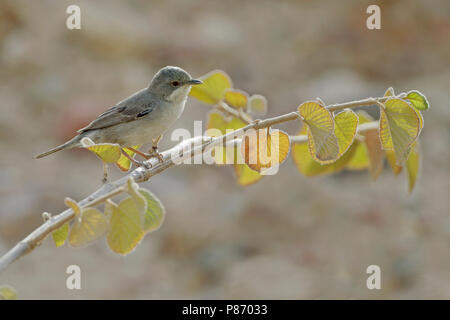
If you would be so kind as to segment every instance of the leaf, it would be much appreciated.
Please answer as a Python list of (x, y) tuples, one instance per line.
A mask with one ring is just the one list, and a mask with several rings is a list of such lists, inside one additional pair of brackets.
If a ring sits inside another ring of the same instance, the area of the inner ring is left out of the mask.
[(108, 224), (105, 217), (98, 209), (94, 208), (83, 208), (80, 215), (75, 218), (75, 222), (72, 227), (70, 231), (69, 238), (69, 244), (74, 247), (82, 247), (87, 245), (91, 243), (96, 240), (103, 235), (104, 235), (108, 228)]
[(207, 132), (209, 136), (215, 137), (226, 134), (228, 130), (236, 130), (246, 126), (248, 124), (236, 117), (224, 117), (221, 113), (215, 112), (210, 112), (208, 116), (208, 120), (207, 127), (208, 130), (212, 129), (216, 129), (219, 131), (215, 132), (213, 131)]
[(254, 115), (257, 115), (262, 116), (266, 114), (268, 109), (267, 104), (267, 100), (264, 96), (257, 94), (255, 94), (250, 97), (248, 101), (248, 108), (250, 113)]
[[(220, 113), (216, 112), (210, 112), (208, 116), (207, 131), (207, 135), (214, 137), (220, 136), (227, 133), (227, 130), (236, 130), (243, 127), (247, 125), (247, 124), (238, 118), (234, 117), (230, 117), (226, 118)], [(230, 159), (230, 153), (225, 146), (218, 146), (214, 148), (213, 154), (215, 162), (218, 165), (235, 163), (232, 156)]]
[(120, 202), (118, 206), (112, 206), (112, 213), (110, 219), (110, 228), (107, 237), (108, 244), (111, 250), (119, 254), (125, 255), (131, 252), (140, 242), (144, 236), (145, 233), (142, 227), (142, 214), (136, 205), (135, 201), (131, 198), (126, 198)]
[(79, 216), (81, 213), (81, 209), (77, 203), (73, 200), (70, 198), (65, 198), (64, 203), (74, 211), (75, 215), (75, 216)]
[(358, 119), (358, 123), (359, 125), (370, 122), (374, 121), (373, 117), (365, 111), (362, 110), (357, 112)]
[(420, 125), (420, 121), (416, 112), (406, 101), (395, 98), (390, 98), (384, 102), (384, 107), (380, 108), (381, 112), (380, 119), (380, 137), (382, 144), (384, 150), (394, 150), (396, 155), (397, 162), (400, 166), (406, 161), (411, 144), (415, 141), (419, 133)]
[(260, 172), (264, 169), (271, 168), (284, 162), (290, 150), (290, 142), (289, 137), (285, 132), (278, 130), (271, 130), (268, 135), (266, 128), (261, 130), (251, 131), (245, 134), (242, 138), (241, 153), (246, 164), (253, 170)]
[(340, 171), (345, 168), (354, 155), (358, 144), (361, 144), (356, 140), (350, 147), (345, 154), (336, 161), (332, 163), (322, 165), (313, 159), (309, 150), (309, 146), (305, 143), (297, 143), (293, 144), (292, 149), (292, 154), (294, 162), (298, 169), (303, 175), (308, 176), (312, 176), (335, 173)]
[(334, 123), (332, 115), (327, 109), (316, 102), (306, 102), (299, 106), (298, 110), (303, 120), (307, 126), (308, 141), (309, 149), (314, 160), (321, 163), (329, 163), (335, 161), (339, 154), (339, 147), (337, 139), (334, 132)]
[(17, 300), (17, 295), (16, 290), (12, 287), (8, 285), (0, 285), (0, 300)]
[(135, 202), (136, 206), (141, 212), (142, 217), (143, 217), (147, 207), (147, 203), (145, 198), (140, 192), (138, 184), (134, 182), (135, 181), (131, 178), (130, 177), (127, 181), (127, 192)]
[(357, 131), (358, 122), (358, 118), (356, 114), (352, 110), (348, 109), (335, 115), (334, 122), (335, 120), (334, 129), (335, 135), (337, 139), (339, 148), (339, 157), (343, 155), (346, 152), (353, 142)]
[(190, 96), (191, 96), (207, 104), (213, 105), (216, 104), (222, 100), (224, 95), (224, 91), (232, 87), (232, 82), (228, 75), (224, 72), (220, 70), (215, 70), (199, 78), (204, 83), (199, 85), (193, 86), (190, 91)]
[(65, 242), (68, 236), (69, 232), (69, 225), (70, 224), (66, 223), (52, 233), (52, 237), (57, 248), (58, 247), (62, 246)]
[(358, 141), (355, 141), (352, 146), (355, 149), (353, 154), (351, 158), (346, 165), (346, 168), (350, 170), (364, 170), (369, 168), (369, 159), (368, 152), (366, 144)]
[(165, 212), (165, 208), (157, 197), (152, 193), (148, 190), (140, 187), (139, 191), (144, 197), (146, 199), (147, 205), (145, 213), (145, 216), (143, 228), (145, 234), (158, 229), (162, 224), (164, 220)]
[(377, 179), (381, 172), (383, 167), (384, 153), (380, 141), (378, 129), (372, 129), (364, 132), (364, 140), (367, 150), (369, 161), (369, 172), (373, 180)]
[(396, 159), (395, 152), (392, 150), (385, 150), (386, 159), (387, 159), (389, 164), (393, 171), (396, 176), (402, 171), (402, 166), (398, 165)]
[[(122, 154), (121, 154), (119, 159), (117, 160), (116, 165), (120, 170), (125, 172), (129, 170), (131, 166), (131, 161), (126, 157)], [(123, 151), (127, 153), (131, 157), (132, 157), (136, 154), (134, 152), (126, 148), (124, 148)], [(138, 145), (132, 147), (133, 149), (137, 150), (141, 147)]]
[(258, 172), (253, 170), (246, 164), (235, 164), (234, 166), (234, 170), (237, 180), (238, 183), (243, 186), (247, 186), (255, 183), (260, 180), (263, 176)]
[(407, 93), (406, 99), (410, 101), (411, 104), (415, 109), (420, 110), (426, 110), (429, 108), (429, 104), (427, 98), (420, 92), (416, 90), (412, 90)]
[(409, 190), (410, 194), (414, 188), (416, 182), (419, 169), (419, 155), (418, 144), (416, 141), (411, 147), (411, 151), (408, 158), (406, 162), (406, 169), (408, 180)]
[(234, 89), (226, 89), (224, 92), (224, 101), (231, 107), (238, 109), (246, 110), (247, 108), (248, 100), (248, 96), (246, 92), (240, 90)]
[(107, 163), (114, 163), (118, 161), (121, 156), (120, 146), (112, 144), (99, 144), (93, 146), (87, 147), (87, 149), (93, 152), (103, 161)]

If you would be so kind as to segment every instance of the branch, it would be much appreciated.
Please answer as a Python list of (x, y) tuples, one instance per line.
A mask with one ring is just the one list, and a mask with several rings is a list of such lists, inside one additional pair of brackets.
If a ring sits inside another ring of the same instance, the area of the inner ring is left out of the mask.
[[(191, 158), (198, 154), (205, 153), (217, 146), (223, 145), (242, 136), (248, 131), (252, 129), (256, 130), (266, 128), (289, 121), (296, 120), (301, 118), (298, 112), (292, 112), (284, 115), (262, 120), (257, 120), (250, 123), (246, 126), (221, 136), (213, 138), (209, 137), (195, 137), (182, 142), (170, 149), (162, 152), (163, 162), (160, 163), (158, 159), (152, 158), (144, 162), (151, 168), (139, 167), (123, 177), (113, 182), (105, 184), (96, 191), (78, 203), (79, 207), (89, 207), (97, 205), (116, 195), (120, 194), (126, 190), (125, 186), (130, 178), (139, 183), (149, 180), (153, 176), (160, 173), (169, 168), (181, 163), (183, 160)], [(75, 217), (75, 212), (71, 209), (67, 209), (61, 213), (48, 219), (44, 223), (16, 245), (0, 258), (0, 272), (6, 269), (10, 264), (33, 250), (36, 246), (40, 245), (47, 236)], [(330, 111), (335, 111), (355, 107), (373, 105), (388, 99), (384, 98), (372, 98), (327, 106)], [(241, 113), (226, 105), (221, 106), (225, 111), (238, 117), (248, 123), (251, 120), (243, 117)], [(378, 121), (369, 123), (359, 126), (359, 132), (378, 127)], [(307, 141), (307, 137), (303, 135), (290, 137), (292, 142), (301, 143)], [(183, 153), (186, 147), (193, 143), (194, 147), (186, 154)], [(182, 157), (177, 157), (180, 153)]]

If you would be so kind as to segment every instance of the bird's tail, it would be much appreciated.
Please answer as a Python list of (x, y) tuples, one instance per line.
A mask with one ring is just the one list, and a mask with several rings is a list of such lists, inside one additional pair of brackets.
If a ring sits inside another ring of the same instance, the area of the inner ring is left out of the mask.
[(72, 139), (63, 144), (52, 149), (48, 151), (38, 155), (37, 155), (32, 158), (37, 159), (42, 158), (49, 155), (54, 153), (65, 149), (69, 149), (74, 148), (80, 145), (80, 135), (76, 136)]

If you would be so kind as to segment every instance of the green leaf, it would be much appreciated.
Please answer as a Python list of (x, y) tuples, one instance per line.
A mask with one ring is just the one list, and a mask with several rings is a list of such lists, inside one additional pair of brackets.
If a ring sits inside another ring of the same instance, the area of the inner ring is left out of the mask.
[(52, 237), (57, 248), (58, 247), (62, 246), (65, 242), (68, 236), (69, 232), (69, 225), (70, 224), (66, 223), (52, 233)]
[(143, 228), (146, 234), (150, 232), (158, 229), (162, 224), (164, 220), (165, 213), (165, 209), (163, 205), (159, 199), (152, 193), (148, 190), (140, 187), (139, 191), (145, 198), (147, 203), (147, 207), (145, 212), (145, 216)]
[(299, 106), (298, 110), (304, 122), (307, 126), (308, 141), (309, 149), (314, 160), (323, 164), (334, 162), (337, 158), (339, 154), (339, 147), (337, 138), (334, 132), (334, 123), (332, 113), (317, 102), (312, 101), (310, 102), (306, 102)]
[(380, 137), (382, 144), (384, 150), (394, 150), (398, 164), (402, 165), (407, 159), (411, 144), (416, 140), (420, 130), (420, 119), (415, 109), (411, 107), (409, 103), (401, 99), (391, 98), (384, 102), (384, 107), (380, 108)]
[(80, 215), (75, 217), (75, 222), (72, 227), (70, 231), (69, 238), (69, 244), (74, 247), (83, 247), (93, 242), (105, 234), (108, 228), (108, 224), (105, 217), (98, 209), (90, 207), (91, 208), (83, 208)]
[(346, 168), (350, 170), (355, 171), (364, 170), (369, 168), (369, 159), (368, 152), (366, 144), (358, 141), (355, 141), (352, 146), (353, 147), (350, 147), (355, 149), (351, 158), (346, 165)]
[(351, 110), (347, 109), (335, 115), (334, 120), (335, 122), (334, 127), (334, 131), (338, 141), (339, 151), (339, 157), (343, 155), (346, 152), (353, 142), (357, 131), (358, 122), (358, 118), (356, 114)]
[(263, 176), (258, 172), (253, 170), (245, 164), (235, 164), (234, 166), (234, 170), (237, 180), (238, 183), (243, 186), (247, 186), (255, 183), (260, 180)]
[(110, 203), (111, 206), (109, 210), (111, 211), (110, 222), (110, 228), (107, 237), (108, 244), (111, 250), (119, 254), (125, 255), (133, 251), (143, 238), (145, 233), (142, 227), (143, 215), (142, 211), (137, 203), (130, 197), (121, 201), (118, 206), (114, 205)]
[[(332, 163), (324, 164), (319, 163), (313, 159), (309, 150), (307, 143), (297, 143), (293, 144), (291, 150), (294, 162), (300, 172), (307, 177), (326, 174), (336, 173), (340, 171), (345, 168), (354, 155), (357, 148), (360, 143), (358, 141), (354, 141), (354, 142), (349, 148), (339, 159)], [(303, 128), (299, 134), (301, 135), (305, 134), (305, 129)]]
[(429, 108), (429, 104), (427, 98), (420, 92), (416, 90), (412, 90), (407, 93), (406, 99), (409, 100), (413, 107), (418, 110), (426, 110)]
[(17, 294), (14, 288), (8, 285), (0, 285), (0, 300), (17, 300)]

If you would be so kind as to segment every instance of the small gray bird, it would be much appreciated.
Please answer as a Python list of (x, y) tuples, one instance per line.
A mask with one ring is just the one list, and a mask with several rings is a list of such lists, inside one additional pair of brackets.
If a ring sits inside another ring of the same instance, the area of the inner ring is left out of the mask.
[[(104, 112), (87, 126), (77, 131), (79, 134), (72, 139), (61, 145), (33, 158), (41, 158), (61, 150), (82, 147), (81, 140), (86, 137), (91, 139), (95, 144), (108, 143), (118, 144), (123, 148), (127, 148), (135, 151), (132, 146), (158, 141), (164, 131), (178, 119), (183, 111), (191, 86), (201, 84), (200, 80), (192, 79), (188, 73), (179, 67), (167, 66), (158, 71), (147, 88), (142, 89)], [(136, 152), (142, 156), (148, 158), (154, 155)], [(153, 148), (158, 156), (155, 145)]]

